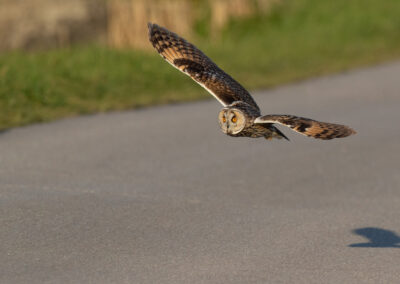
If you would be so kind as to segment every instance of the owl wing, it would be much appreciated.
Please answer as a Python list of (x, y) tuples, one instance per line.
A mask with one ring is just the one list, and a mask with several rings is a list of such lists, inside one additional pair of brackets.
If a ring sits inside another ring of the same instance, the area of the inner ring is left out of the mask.
[(308, 137), (312, 137), (325, 140), (329, 140), (335, 138), (341, 138), (349, 136), (357, 132), (347, 126), (336, 124), (316, 121), (311, 119), (289, 115), (264, 115), (266, 116), (261, 116), (255, 119), (254, 123), (271, 123), (271, 124), (275, 123), (283, 125), (289, 127), (293, 130)]
[(153, 46), (162, 57), (173, 66), (189, 76), (214, 96), (222, 105), (226, 106), (236, 101), (243, 101), (253, 106), (259, 110), (259, 108), (249, 92), (236, 81), (222, 70), (210, 59), (201, 51), (192, 44), (176, 34), (158, 25), (148, 23), (149, 39)]

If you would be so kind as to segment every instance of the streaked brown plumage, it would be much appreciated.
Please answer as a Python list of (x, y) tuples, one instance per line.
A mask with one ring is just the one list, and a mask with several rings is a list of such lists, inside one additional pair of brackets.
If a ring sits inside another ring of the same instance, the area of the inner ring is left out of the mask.
[(342, 138), (356, 133), (354, 130), (346, 126), (331, 123), (321, 122), (306, 118), (289, 115), (265, 115), (255, 119), (255, 123), (277, 123), (289, 127), (293, 130), (306, 136), (311, 137), (317, 138), (325, 140), (329, 140), (335, 138)]
[(149, 24), (149, 38), (154, 47), (162, 57), (176, 68), (188, 75), (198, 83), (202, 85), (207, 89), (225, 106), (237, 101), (245, 101), (257, 109), (259, 108), (256, 103), (246, 89), (237, 82), (222, 70), (203, 53), (193, 45), (172, 32), (155, 24)]
[(357, 133), (352, 129), (343, 125), (321, 122), (306, 118), (289, 115), (269, 115), (261, 116), (260, 109), (248, 91), (230, 76), (221, 69), (209, 58), (192, 44), (176, 34), (158, 25), (149, 23), (148, 25), (149, 33), (149, 40), (160, 55), (173, 66), (192, 78), (214, 96), (224, 107), (221, 111), (218, 117), (221, 129), (225, 133), (230, 136), (259, 137), (265, 137), (266, 139), (279, 138), (288, 138), (273, 125), (280, 124), (288, 127), (297, 132), (307, 136), (326, 140), (345, 137)]

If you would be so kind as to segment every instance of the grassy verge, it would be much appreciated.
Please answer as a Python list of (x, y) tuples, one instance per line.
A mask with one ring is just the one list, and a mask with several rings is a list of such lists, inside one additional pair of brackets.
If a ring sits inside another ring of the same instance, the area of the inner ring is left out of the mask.
[[(340, 0), (332, 1), (310, 0), (286, 0), (269, 15), (265, 16), (258, 15), (250, 19), (231, 22), (220, 39), (211, 42), (203, 36), (193, 41), (226, 71), (248, 88), (263, 88), (316, 75), (330, 73), (400, 57), (400, 0)], [(154, 52), (118, 51), (96, 46), (86, 46), (67, 49), (31, 53), (13, 52), (0, 55), (0, 129), (41, 121), (46, 121), (66, 116), (118, 109), (124, 109), (178, 101), (185, 101), (208, 97), (204, 91), (187, 77), (172, 68)]]

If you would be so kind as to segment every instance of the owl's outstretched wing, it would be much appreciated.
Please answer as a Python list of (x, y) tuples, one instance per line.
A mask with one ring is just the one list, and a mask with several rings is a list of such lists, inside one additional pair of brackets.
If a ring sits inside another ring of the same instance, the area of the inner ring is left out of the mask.
[(192, 44), (176, 34), (158, 25), (148, 23), (149, 39), (153, 46), (164, 59), (172, 65), (190, 77), (198, 83), (214, 96), (222, 105), (226, 106), (236, 101), (242, 101), (254, 106), (257, 110), (259, 108), (254, 100), (247, 90), (231, 77), (222, 70), (203, 53)]
[(289, 127), (293, 130), (299, 133), (309, 137), (313, 137), (318, 139), (329, 140), (335, 138), (341, 138), (349, 136), (356, 133), (354, 130), (347, 126), (336, 124), (316, 121), (311, 119), (289, 115), (264, 115), (266, 116), (261, 116), (255, 119), (254, 123), (269, 123), (273, 124), (275, 123), (283, 125)]

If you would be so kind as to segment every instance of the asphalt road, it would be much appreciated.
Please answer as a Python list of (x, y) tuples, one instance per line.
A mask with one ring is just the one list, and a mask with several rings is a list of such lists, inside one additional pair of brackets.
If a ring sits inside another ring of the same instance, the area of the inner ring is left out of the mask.
[(117, 113), (81, 117), (5, 131), (0, 136), (0, 283), (375, 283), (400, 283), (400, 62), (308, 81), (254, 94), (264, 113), (286, 113), (346, 124), (357, 130), (358, 134), (349, 138), (324, 141), (307, 138), (281, 127), (292, 142), (229, 137), (220, 132), (217, 121), (220, 105), (214, 100)]

